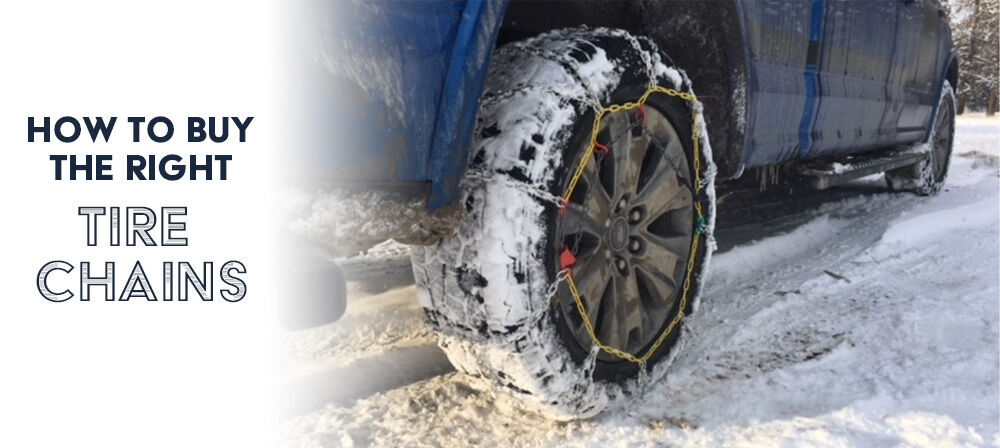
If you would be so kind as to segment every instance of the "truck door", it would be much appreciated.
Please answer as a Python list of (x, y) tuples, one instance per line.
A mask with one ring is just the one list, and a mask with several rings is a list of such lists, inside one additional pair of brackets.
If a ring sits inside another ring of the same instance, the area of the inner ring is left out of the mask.
[(828, 1), (823, 1), (823, 17), (818, 50), (818, 94), (815, 117), (810, 124), (803, 115), (803, 123), (810, 133), (811, 146), (802, 148), (799, 157), (810, 158), (836, 153), (857, 152), (888, 144), (893, 130), (887, 127), (884, 118), (892, 103), (888, 85), (893, 73), (893, 56), (897, 40), (897, 4), (902, 0), (862, 1)]
[(867, 1), (801, 0), (758, 0), (742, 4), (752, 67), (749, 133), (750, 138), (745, 158), (746, 166), (756, 166), (800, 158), (809, 158), (834, 153), (869, 149), (890, 140), (881, 124), (890, 102), (886, 84), (890, 76), (897, 29), (897, 0)]
[(794, 158), (800, 147), (799, 123), (808, 97), (807, 86), (803, 81), (810, 41), (810, 29), (812, 2), (799, 0), (757, 0), (738, 4), (743, 14), (751, 75), (749, 79), (749, 95), (747, 132), (748, 144), (744, 154), (744, 163), (748, 166), (766, 165)]
[(938, 6), (933, 0), (901, 0), (896, 2), (899, 24), (898, 34), (888, 89), (892, 103), (883, 120), (883, 124), (889, 132), (892, 143), (908, 143), (924, 138), (935, 104), (937, 83), (941, 71), (937, 68), (945, 62), (940, 60), (940, 37), (942, 20), (938, 16)]

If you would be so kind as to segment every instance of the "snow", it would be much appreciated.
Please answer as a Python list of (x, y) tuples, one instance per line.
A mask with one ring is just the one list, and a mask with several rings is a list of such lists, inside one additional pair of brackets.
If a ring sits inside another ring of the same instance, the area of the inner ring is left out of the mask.
[[(686, 321), (685, 347), (660, 381), (624, 409), (586, 420), (561, 424), (522, 410), (505, 394), (475, 389), (468, 378), (439, 365), (404, 365), (392, 374), (409, 376), (412, 381), (389, 386), (357, 400), (331, 400), (302, 407), (282, 425), (285, 446), (550, 446), (759, 445), (850, 446), (854, 445), (981, 446), (1000, 444), (1000, 392), (998, 388), (998, 298), (1000, 294), (1000, 175), (997, 160), (1000, 143), (1000, 120), (959, 117), (949, 181), (938, 195), (930, 198), (888, 193), (876, 177), (808, 196), (810, 201), (774, 221), (803, 223), (777, 232), (764, 222), (720, 226), (720, 234), (751, 234), (749, 241), (715, 255), (700, 309)], [(287, 335), (286, 354), (290, 378), (363, 365), (380, 366), (337, 383), (339, 391), (370, 390), (369, 381), (386, 375), (384, 363), (364, 363), (373, 359), (434, 358), (431, 338), (422, 331), (413, 287), (352, 299), (346, 319), (326, 327)]]

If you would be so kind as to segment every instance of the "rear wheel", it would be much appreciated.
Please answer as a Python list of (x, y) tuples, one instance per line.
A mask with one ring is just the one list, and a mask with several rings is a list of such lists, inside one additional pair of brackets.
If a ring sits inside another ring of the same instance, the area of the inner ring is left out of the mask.
[[(597, 152), (590, 154), (596, 104), (605, 107), (637, 101), (653, 84), (689, 93), (691, 87), (682, 73), (665, 66), (652, 43), (615, 29), (577, 29), (556, 31), (503, 47), (495, 56), (483, 102), (465, 192), (466, 218), (457, 235), (432, 246), (415, 248), (413, 256), (418, 295), (430, 325), (438, 332), (440, 344), (458, 369), (484, 381), (478, 384), (501, 386), (529, 406), (562, 418), (587, 417), (640, 391), (642, 378), (660, 378), (682, 332), (671, 323), (682, 313), (689, 313), (696, 301), (710, 252), (707, 243), (713, 217), (712, 168), (707, 138), (702, 131), (697, 158), (692, 134), (692, 110), (684, 100), (664, 94), (651, 95), (643, 108), (604, 113), (597, 131)], [(596, 347), (585, 318), (602, 344), (635, 357), (643, 357), (649, 376), (640, 375), (641, 365)], [(585, 167), (564, 209), (556, 202), (569, 188), (578, 166)], [(568, 281), (559, 281), (568, 266), (579, 295), (572, 294)]]
[(916, 164), (885, 172), (885, 176), (888, 187), (894, 191), (910, 191), (920, 195), (929, 195), (938, 192), (943, 185), (948, 171), (953, 143), (954, 132), (955, 98), (952, 87), (949, 82), (945, 81), (943, 87), (932, 133), (926, 144), (930, 153), (928, 158)]

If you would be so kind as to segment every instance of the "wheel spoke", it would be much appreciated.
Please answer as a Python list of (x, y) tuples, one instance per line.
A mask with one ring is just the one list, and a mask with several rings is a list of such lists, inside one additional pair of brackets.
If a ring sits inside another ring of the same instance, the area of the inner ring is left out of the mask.
[(650, 267), (645, 264), (638, 264), (637, 269), (641, 271), (650, 281), (644, 284), (652, 296), (649, 301), (651, 303), (646, 308), (652, 308), (651, 304), (657, 304), (664, 309), (668, 308), (672, 303), (672, 299), (678, 289), (678, 285), (675, 285), (671, 274), (665, 274), (661, 271)]
[(679, 263), (684, 261), (679, 250), (668, 248), (667, 244), (675, 247), (681, 244), (686, 239), (685, 235), (671, 238), (658, 238), (651, 240), (643, 249), (642, 253), (635, 257), (637, 265), (642, 267), (647, 274), (651, 274), (651, 271), (662, 273), (672, 284), (673, 280), (673, 275), (677, 268)]
[(639, 170), (646, 148), (637, 148), (631, 144), (631, 132), (627, 112), (620, 112), (608, 116), (608, 128), (611, 139), (610, 147), (614, 168), (614, 187), (613, 198), (617, 200), (623, 197), (634, 195)]
[(579, 233), (587, 233), (597, 239), (601, 239), (604, 231), (603, 222), (607, 215), (606, 213), (601, 213), (600, 207), (596, 206), (591, 207), (574, 203), (570, 203), (566, 205), (566, 214), (563, 218), (565, 222), (564, 227), (567, 235)]
[(591, 262), (584, 265), (578, 271), (574, 272), (574, 279), (577, 285), (577, 289), (581, 296), (591, 323), (595, 323), (597, 315), (602, 305), (602, 300), (605, 291), (611, 279), (611, 264), (604, 259), (599, 252)]
[(590, 187), (587, 194), (585, 204), (594, 209), (594, 210), (602, 220), (610, 216), (611, 208), (611, 199), (613, 192), (607, 191), (602, 183), (599, 179), (598, 168), (598, 162), (592, 159), (585, 167), (582, 177), (589, 180)]
[(634, 177), (630, 179), (630, 183), (629, 187), (631, 192), (639, 193), (640, 187), (644, 188), (651, 184), (647, 179), (644, 186), (639, 184), (643, 181), (643, 174), (645, 160), (649, 153), (652, 141), (651, 136), (646, 132), (642, 132), (639, 136), (631, 136), (629, 144), (630, 145), (629, 154), (630, 159), (635, 165), (635, 172)]
[(690, 193), (685, 186), (679, 184), (676, 177), (669, 177), (657, 188), (650, 188), (645, 190), (642, 195), (638, 197), (636, 202), (645, 207), (646, 211), (644, 224), (648, 224), (668, 212), (681, 209), (690, 208), (693, 204), (693, 199)]
[(641, 335), (643, 328), (643, 308), (639, 293), (636, 277), (634, 271), (632, 275), (616, 277), (616, 290), (620, 298), (620, 318), (621, 322), (620, 329), (620, 345), (615, 347), (623, 350), (630, 351), (634, 348), (629, 345), (630, 339), (630, 334), (635, 330)]
[(612, 288), (610, 292), (613, 299), (602, 304), (600, 326), (597, 330), (598, 336), (602, 343), (620, 350), (627, 350), (628, 332), (629, 334), (628, 310), (629, 306), (627, 294), (627, 277), (622, 275), (614, 275), (612, 279)]
[(670, 200), (679, 192), (679, 188), (674, 188), (676, 173), (674, 168), (661, 161), (645, 186), (637, 195), (634, 203), (640, 204), (647, 207), (647, 216), (651, 216), (658, 207), (662, 207), (663, 203)]
[(680, 232), (673, 236), (661, 236), (650, 233), (644, 233), (643, 235), (648, 242), (648, 248), (660, 248), (677, 255), (680, 260), (685, 261), (690, 251), (691, 236), (690, 232), (682, 233)]
[(689, 170), (683, 156), (684, 152), (683, 146), (679, 137), (663, 115), (656, 115), (654, 119), (650, 120), (651, 133), (656, 136), (654, 143), (660, 146), (663, 150), (664, 157), (666, 162), (673, 167), (678, 170), (681, 176), (686, 179), (690, 179)]

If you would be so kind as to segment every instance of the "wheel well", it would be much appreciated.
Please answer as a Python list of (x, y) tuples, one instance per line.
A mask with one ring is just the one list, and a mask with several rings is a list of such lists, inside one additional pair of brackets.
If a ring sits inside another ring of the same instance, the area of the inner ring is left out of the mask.
[(690, 78), (696, 92), (704, 105), (705, 117), (720, 178), (737, 176), (741, 172), (746, 122), (746, 63), (736, 2), (664, 2), (653, 0), (634, 0), (630, 1), (600, 0), (587, 2), (544, 0), (510, 3), (498, 36), (497, 45), (527, 38), (550, 30), (581, 25), (618, 28), (652, 39), (669, 58), (668, 63), (684, 70)]
[(951, 61), (947, 70), (946, 77), (953, 89), (957, 91), (958, 87), (959, 77), (959, 60), (957, 54)]

